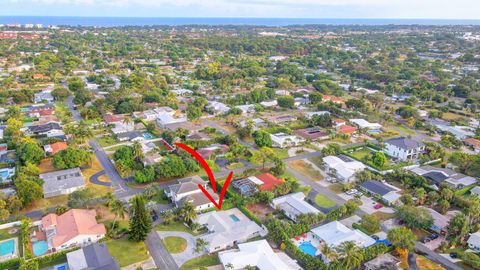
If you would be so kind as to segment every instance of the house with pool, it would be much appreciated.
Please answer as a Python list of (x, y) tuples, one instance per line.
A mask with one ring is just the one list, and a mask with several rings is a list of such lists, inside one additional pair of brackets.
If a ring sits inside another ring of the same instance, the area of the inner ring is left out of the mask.
[(33, 232), (30, 238), (33, 254), (36, 256), (40, 256), (49, 252), (55, 252), (78, 246), (85, 246), (98, 241), (104, 237), (106, 233), (106, 229), (104, 225), (96, 222), (96, 210), (76, 209), (72, 209), (59, 216), (53, 213), (45, 216), (41, 219), (41, 224)]
[(233, 247), (237, 244), (245, 242), (250, 239), (260, 236), (262, 237), (266, 236), (268, 232), (266, 230), (250, 219), (237, 208), (233, 208), (225, 211), (213, 211), (198, 215), (198, 216), (195, 222), (207, 228), (208, 233), (201, 237), (207, 242), (206, 252), (211, 253)]

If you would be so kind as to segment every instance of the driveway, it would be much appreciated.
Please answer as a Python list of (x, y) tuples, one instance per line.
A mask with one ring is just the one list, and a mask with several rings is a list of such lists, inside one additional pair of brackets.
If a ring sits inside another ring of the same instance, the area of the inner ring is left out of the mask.
[(104, 182), (99, 180), (99, 177), (105, 174), (105, 171), (103, 170), (94, 174), (90, 177), (90, 182), (97, 185), (107, 186), (111, 186), (111, 183), (109, 182)]
[(157, 231), (157, 233), (161, 239), (163, 239), (168, 236), (174, 236), (183, 238), (188, 241), (187, 242), (187, 247), (184, 252), (176, 254), (171, 254), (172, 257), (178, 266), (179, 266), (183, 265), (186, 261), (203, 255), (207, 253), (203, 249), (201, 252), (197, 253), (195, 251), (196, 239), (201, 238), (201, 236), (196, 237), (188, 233), (183, 232), (169, 231), (171, 232), (161, 231), (163, 232)]
[(156, 231), (152, 230), (149, 234), (145, 242), (148, 248), (150, 253), (154, 260), (156, 265), (159, 269), (166, 270), (178, 270), (179, 268), (173, 258), (170, 254), (166, 249), (162, 242), (160, 237)]
[[(361, 204), (360, 209), (369, 214), (372, 214), (376, 212), (390, 213), (394, 213), (394, 209), (389, 207), (385, 206), (379, 209), (375, 209), (374, 206), (379, 203), (377, 202), (371, 198), (366, 196), (361, 196), (360, 200), (362, 201), (362, 206)], [(346, 194), (347, 193), (342, 193), (338, 195), (346, 200), (354, 199), (356, 197)]]

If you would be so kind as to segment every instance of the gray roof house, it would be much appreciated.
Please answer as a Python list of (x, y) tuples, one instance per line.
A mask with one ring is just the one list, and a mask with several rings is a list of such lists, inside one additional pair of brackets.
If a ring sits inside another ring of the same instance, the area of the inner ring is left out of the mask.
[[(197, 211), (204, 210), (210, 208), (214, 206), (212, 202), (206, 197), (200, 189), (199, 184), (208, 190), (207, 185), (208, 183), (198, 176), (189, 177), (178, 180), (177, 184), (170, 185), (165, 189), (165, 193), (177, 207), (181, 206), (187, 202), (191, 202)], [(210, 192), (210, 193), (217, 202), (219, 198), (217, 194)]]
[(404, 161), (414, 160), (418, 159), (425, 149), (425, 145), (421, 142), (404, 137), (395, 138), (389, 139), (384, 142), (385, 145), (384, 152), (390, 156)]
[(414, 174), (420, 175), (426, 178), (430, 181), (437, 186), (444, 183), (451, 187), (456, 189), (460, 189), (474, 184), (478, 181), (476, 178), (459, 173), (447, 168), (440, 168), (426, 165), (428, 166), (424, 166), (412, 169), (411, 170)]
[(39, 177), (45, 182), (43, 183), (44, 197), (47, 198), (62, 195), (66, 195), (71, 193), (77, 190), (85, 187), (85, 182), (82, 174), (80, 168), (69, 169), (56, 171), (48, 173), (40, 174)]
[(388, 253), (379, 256), (369, 261), (364, 264), (366, 270), (397, 270), (402, 269), (400, 266), (400, 261), (395, 257)]
[(95, 243), (90, 245), (86, 246), (81, 249), (67, 253), (66, 256), (67, 256), (68, 268), (70, 270), (121, 270), (118, 264), (110, 254), (105, 243)]

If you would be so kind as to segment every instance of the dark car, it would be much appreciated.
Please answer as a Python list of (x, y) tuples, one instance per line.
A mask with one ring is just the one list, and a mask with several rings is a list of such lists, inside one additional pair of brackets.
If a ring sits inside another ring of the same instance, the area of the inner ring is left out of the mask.
[(421, 242), (424, 243), (430, 242), (432, 239), (428, 237), (425, 237), (421, 239)]
[(429, 238), (433, 240), (437, 239), (439, 236), (438, 234), (434, 233), (430, 235)]
[(450, 257), (454, 259), (457, 258), (458, 258), (458, 253), (456, 252), (451, 252), (449, 255)]
[(373, 238), (375, 240), (379, 240), (379, 237), (376, 235), (372, 235), (371, 238)]

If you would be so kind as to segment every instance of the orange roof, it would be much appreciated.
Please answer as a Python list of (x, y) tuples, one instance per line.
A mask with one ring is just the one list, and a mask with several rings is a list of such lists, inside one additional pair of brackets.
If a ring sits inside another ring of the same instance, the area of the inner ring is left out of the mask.
[(337, 119), (332, 120), (336, 123), (346, 123), (346, 121), (342, 119), (337, 118)]
[(480, 140), (473, 138), (469, 138), (465, 140), (465, 143), (472, 146), (479, 148), (480, 148)]
[(347, 100), (346, 99), (339, 97), (325, 95), (322, 97), (322, 101), (326, 102), (327, 101), (332, 101), (334, 103), (343, 103)]
[(66, 142), (55, 142), (50, 145), (52, 149), (52, 154), (55, 154), (59, 152), (60, 151), (64, 150), (68, 148), (68, 146)]
[(102, 235), (106, 234), (106, 230), (104, 224), (98, 224), (96, 220), (96, 210), (72, 209), (59, 216), (55, 214), (49, 214), (42, 218), (43, 229), (47, 229), (52, 226), (56, 228), (56, 234), (52, 238), (52, 244), (54, 248), (59, 247), (70, 240), (80, 235)]
[(357, 128), (352, 126), (346, 125), (342, 125), (342, 126), (338, 128), (340, 129), (338, 131), (341, 133), (347, 134), (351, 134), (357, 131)]
[(122, 121), (124, 118), (124, 116), (122, 115), (118, 115), (108, 114), (104, 116), (104, 121), (108, 123), (113, 123)]
[(273, 189), (276, 186), (284, 183), (284, 181), (285, 180), (276, 178), (276, 177), (269, 173), (265, 173), (257, 175), (255, 177), (263, 182), (264, 184), (260, 186), (260, 190), (265, 191), (269, 191)]

